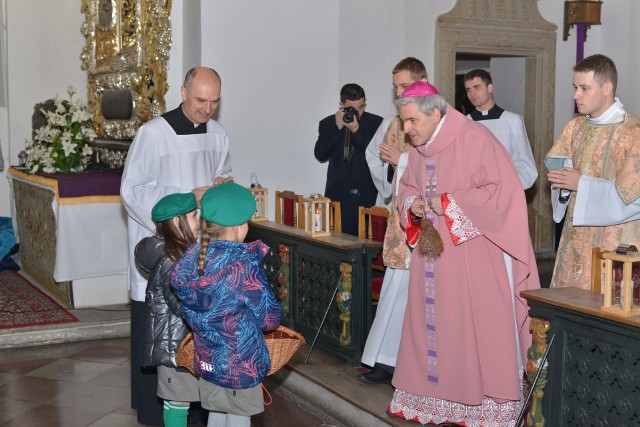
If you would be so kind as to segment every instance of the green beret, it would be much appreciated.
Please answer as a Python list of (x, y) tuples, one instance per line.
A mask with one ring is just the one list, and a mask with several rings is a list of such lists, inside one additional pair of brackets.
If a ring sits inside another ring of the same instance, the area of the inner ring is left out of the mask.
[(190, 193), (176, 193), (168, 195), (159, 200), (153, 208), (151, 214), (154, 221), (161, 222), (183, 214), (189, 213), (197, 208), (196, 199), (194, 193), (188, 192)]
[(233, 226), (240, 225), (246, 222), (254, 215), (256, 208), (256, 202), (254, 196), (249, 190), (242, 186), (233, 182), (229, 182), (218, 185), (207, 190), (202, 197), (201, 202), (201, 215), (206, 221), (223, 226)]

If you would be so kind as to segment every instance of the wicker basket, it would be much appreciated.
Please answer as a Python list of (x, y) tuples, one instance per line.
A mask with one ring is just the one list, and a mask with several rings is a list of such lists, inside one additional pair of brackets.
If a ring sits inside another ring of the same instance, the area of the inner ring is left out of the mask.
[(265, 333), (265, 342), (271, 358), (271, 367), (266, 375), (270, 375), (274, 373), (284, 366), (291, 358), (300, 346), (305, 343), (304, 337), (298, 333), (281, 325), (274, 330)]
[(176, 364), (189, 370), (193, 375), (197, 376), (194, 367), (194, 342), (193, 333), (189, 332), (185, 337), (181, 343), (176, 354)]
[[(271, 358), (271, 367), (266, 375), (270, 375), (274, 373), (284, 366), (291, 358), (298, 348), (305, 343), (304, 337), (298, 333), (284, 326), (280, 325), (275, 329), (264, 334), (265, 338), (265, 342)], [(196, 375), (193, 364), (194, 362), (194, 342), (192, 332), (189, 332), (180, 345), (176, 357), (176, 361), (177, 365), (187, 368), (192, 374)]]

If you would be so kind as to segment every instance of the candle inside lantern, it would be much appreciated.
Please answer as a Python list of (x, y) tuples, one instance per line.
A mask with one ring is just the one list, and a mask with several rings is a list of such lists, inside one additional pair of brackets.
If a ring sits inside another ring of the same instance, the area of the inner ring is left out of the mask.
[(321, 216), (322, 210), (319, 206), (316, 210), (315, 217), (315, 230), (317, 231), (321, 231), (322, 229)]

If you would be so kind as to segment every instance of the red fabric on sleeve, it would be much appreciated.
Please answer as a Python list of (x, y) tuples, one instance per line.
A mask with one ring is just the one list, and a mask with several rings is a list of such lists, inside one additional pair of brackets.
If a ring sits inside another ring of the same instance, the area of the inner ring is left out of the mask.
[(421, 224), (421, 218), (415, 215), (408, 209), (409, 220), (407, 224), (406, 231), (406, 236), (408, 244), (413, 247), (417, 244), (418, 238), (422, 227)]
[(459, 243), (460, 237), (455, 235), (451, 233), (451, 229), (454, 222), (454, 219), (448, 216), (446, 213), (448, 207), (451, 202), (448, 196), (448, 193), (441, 193), (441, 202), (444, 215), (445, 222), (449, 231), (451, 237), (454, 244), (456, 245)]

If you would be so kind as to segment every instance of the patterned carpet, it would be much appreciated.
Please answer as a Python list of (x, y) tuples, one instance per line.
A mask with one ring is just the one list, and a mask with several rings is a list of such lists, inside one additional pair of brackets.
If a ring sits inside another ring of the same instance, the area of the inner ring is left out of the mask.
[(0, 329), (52, 324), (78, 321), (78, 319), (66, 310), (59, 304), (17, 273), (10, 270), (0, 271)]

